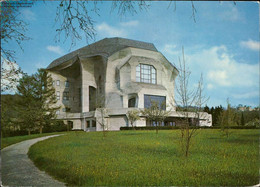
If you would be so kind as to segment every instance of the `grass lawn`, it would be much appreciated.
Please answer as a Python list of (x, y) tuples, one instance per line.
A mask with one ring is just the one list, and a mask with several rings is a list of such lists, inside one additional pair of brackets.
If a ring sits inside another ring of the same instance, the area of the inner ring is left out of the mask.
[(184, 186), (248, 186), (258, 184), (259, 180), (259, 130), (232, 130), (232, 134), (227, 138), (221, 135), (220, 131), (216, 129), (206, 129), (202, 130), (198, 130), (198, 135), (194, 137), (190, 156), (186, 159), (181, 153), (179, 144), (180, 130), (161, 130), (157, 136), (155, 131), (131, 131), (109, 132), (106, 138), (102, 138), (102, 132), (93, 132), (89, 133), (81, 132), (71, 132), (64, 136), (57, 137), (40, 142), (32, 146), (29, 151), (29, 156), (39, 168), (46, 171), (51, 175), (69, 185), (104, 186)]
[(56, 133), (51, 133), (35, 134), (29, 135), (19, 136), (9, 137), (1, 138), (1, 149), (2, 149), (10, 145), (21, 142), (22, 141), (36, 138), (46, 136), (56, 134), (65, 133), (67, 132), (54, 132)]

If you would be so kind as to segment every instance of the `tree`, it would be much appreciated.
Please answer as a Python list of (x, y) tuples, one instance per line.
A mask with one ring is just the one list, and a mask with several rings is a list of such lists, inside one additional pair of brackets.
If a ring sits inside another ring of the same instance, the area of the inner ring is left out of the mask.
[(22, 71), (15, 62), (13, 62), (6, 60), (2, 60), (1, 65), (1, 92), (15, 90), (16, 87), (19, 81), (19, 80), (23, 73)]
[(106, 132), (108, 131), (108, 126), (106, 118), (108, 117), (107, 114), (107, 110), (106, 106), (108, 101), (110, 100), (108, 99), (106, 99), (105, 95), (100, 93), (96, 99), (96, 107), (98, 112), (96, 118), (97, 123), (102, 127), (103, 134), (103, 138), (107, 137), (106, 136)]
[(227, 109), (222, 112), (219, 118), (219, 122), (221, 127), (221, 131), (227, 136), (225, 137), (229, 137), (230, 133), (231, 133), (230, 130), (230, 126), (232, 126), (236, 125), (236, 124), (234, 120), (235, 118), (235, 114), (233, 109), (232, 108), (230, 102), (229, 104), (229, 99), (227, 99)]
[(245, 125), (244, 114), (242, 111), (241, 120), (241, 125), (244, 126)]
[(25, 75), (19, 80), (19, 84), (17, 87), (18, 95), (20, 96), (18, 101), (17, 102), (16, 110), (19, 112), (18, 120), (17, 121), (21, 128), (27, 130), (29, 136), (31, 133), (31, 131), (35, 130), (36, 126), (35, 122), (37, 118), (38, 104), (35, 98), (35, 95), (34, 90), (35, 92), (34, 80), (32, 76)]
[[(64, 34), (64, 41), (70, 38), (71, 42), (71, 46), (75, 45), (77, 40), (82, 40), (82, 32), (84, 33), (86, 41), (95, 39), (96, 32), (94, 28), (95, 21), (94, 16), (99, 16), (99, 8), (98, 4), (103, 2), (97, 0), (91, 1), (83, 1), (61, 0), (56, 9), (56, 18), (55, 16), (56, 30), (57, 34), (55, 38), (55, 42), (60, 42), (60, 36)], [(1, 38), (2, 44), (6, 44), (10, 41), (14, 41), (22, 48), (22, 42), (31, 39), (30, 37), (26, 36), (26, 34), (28, 23), (25, 22), (24, 19), (20, 19), (18, 8), (25, 2), (16, 2), (14, 5), (13, 1), (1, 1)], [(111, 12), (115, 11), (119, 16), (123, 16), (128, 14), (133, 15), (144, 10), (148, 10), (151, 6), (151, 3), (142, 0), (140, 1), (113, 1), (110, 10)], [(7, 49), (1, 46), (1, 57), (5, 56), (7, 60), (13, 61), (15, 57), (15, 51)], [(191, 16), (196, 23), (195, 15), (197, 11), (192, 0), (191, 3), (192, 12)], [(172, 6), (172, 1), (169, 1), (168, 9)], [(176, 2), (174, 2), (174, 6), (173, 10), (176, 11)], [(37, 2), (32, 1), (29, 5), (32, 5)]]
[(134, 122), (140, 119), (139, 112), (138, 110), (131, 110), (127, 112), (127, 117), (130, 122), (133, 129), (134, 130), (135, 130), (134, 125), (133, 127)]
[(1, 56), (2, 60), (5, 59), (11, 62), (15, 62), (15, 50), (6, 48), (6, 45), (11, 41), (15, 41), (18, 46), (22, 49), (22, 42), (28, 40), (32, 39), (31, 38), (25, 35), (25, 34), (27, 30), (28, 23), (25, 22), (24, 19), (21, 19), (20, 13), (18, 10), (18, 6), (13, 4), (15, 2), (9, 1), (1, 1), (1, 16), (0, 14), (1, 22)]
[(189, 78), (191, 73), (189, 69), (186, 65), (186, 62), (184, 54), (184, 50), (182, 47), (182, 61), (179, 57), (179, 75), (177, 80), (176, 89), (176, 94), (177, 92), (175, 103), (179, 106), (177, 112), (182, 118), (180, 126), (181, 133), (181, 137), (180, 141), (182, 150), (187, 158), (189, 153), (192, 138), (195, 134), (197, 127), (190, 128), (190, 126), (197, 126), (201, 117), (202, 113), (202, 106), (205, 105), (209, 98), (205, 97), (203, 94), (203, 78), (202, 74), (198, 83), (196, 89), (191, 89), (189, 86)]
[(205, 112), (210, 113), (210, 110), (208, 106), (206, 105), (203, 110)]
[(19, 110), (19, 120), (23, 127), (27, 130), (30, 135), (31, 130), (39, 129), (40, 133), (42, 133), (42, 128), (50, 123), (55, 117), (56, 110), (59, 109), (59, 106), (55, 106), (56, 101), (55, 90), (52, 85), (52, 79), (46, 70), (39, 69), (37, 73), (31, 76), (25, 75), (21, 78), (17, 87), (19, 98), (17, 110)]
[(169, 115), (170, 111), (168, 111), (164, 110), (165, 103), (158, 104), (160, 103), (151, 99), (151, 106), (148, 108), (143, 109), (141, 112), (146, 118), (150, 123), (155, 123), (156, 129), (156, 134), (158, 134), (158, 128), (168, 115)]
[(55, 105), (57, 101), (55, 92), (55, 88), (53, 86), (53, 81), (50, 74), (45, 70), (43, 69), (39, 69), (37, 73), (33, 75), (34, 80), (35, 84), (35, 99), (36, 99), (39, 106), (39, 107), (37, 111), (38, 115), (37, 124), (41, 134), (42, 132), (43, 127), (51, 123), (51, 121), (55, 118), (56, 114), (56, 111), (61, 107), (59, 106)]
[(13, 131), (19, 130), (19, 127), (17, 123), (17, 111), (15, 110), (15, 106), (17, 102), (18, 98), (18, 96), (16, 95), (1, 95), (1, 131), (2, 137), (5, 136), (5, 137), (11, 135), (9, 134)]

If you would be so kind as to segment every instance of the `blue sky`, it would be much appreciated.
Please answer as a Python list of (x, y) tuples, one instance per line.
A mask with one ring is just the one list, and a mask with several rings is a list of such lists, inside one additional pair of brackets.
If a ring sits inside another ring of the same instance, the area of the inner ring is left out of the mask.
[[(259, 4), (255, 2), (237, 2), (235, 6), (232, 2), (194, 2), (197, 11), (196, 15), (196, 22), (193, 21), (192, 15), (191, 2), (176, 2), (176, 9), (174, 12), (174, 2), (169, 8), (169, 2), (150, 2), (150, 9), (142, 11), (134, 15), (128, 15), (121, 17), (115, 12), (110, 12), (111, 2), (98, 2), (100, 16), (93, 14), (93, 18), (95, 21), (96, 37), (95, 41), (108, 37), (121, 37), (153, 43), (156, 47), (168, 60), (174, 64), (178, 65), (178, 57), (182, 55), (182, 47), (184, 47), (186, 61), (189, 66), (192, 73), (190, 83), (191, 87), (196, 85), (201, 73), (203, 74), (204, 80), (205, 94), (211, 97), (207, 104), (210, 106), (226, 105), (226, 99), (228, 98), (233, 106), (240, 104), (253, 106), (254, 107), (259, 105)], [(44, 68), (55, 59), (69, 52), (71, 41), (69, 40), (63, 42), (55, 43), (54, 38), (56, 33), (55, 20), (56, 9), (58, 2), (37, 2), (30, 8), (20, 8), (21, 15), (29, 24), (27, 34), (33, 39), (23, 43), (24, 52), (11, 42), (6, 47), (16, 50), (16, 60), (20, 67), (27, 73), (31, 74), (37, 71), (37, 68)], [(87, 45), (86, 41), (83, 37), (82, 41), (77, 41), (76, 45), (70, 50), (72, 51)]]

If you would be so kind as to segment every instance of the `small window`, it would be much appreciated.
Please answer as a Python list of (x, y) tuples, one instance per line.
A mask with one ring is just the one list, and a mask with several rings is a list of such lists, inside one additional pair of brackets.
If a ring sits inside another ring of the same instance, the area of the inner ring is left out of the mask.
[(69, 81), (65, 81), (65, 87), (68, 88), (69, 88)]
[(55, 86), (55, 81), (53, 81), (53, 86)]
[(92, 127), (96, 127), (96, 121), (94, 120), (92, 120)]
[(60, 80), (57, 80), (56, 83), (57, 86), (60, 86)]
[(68, 107), (66, 107), (61, 109), (63, 110), (61, 111), (66, 112), (70, 112), (70, 108)]
[(57, 100), (60, 100), (60, 92), (58, 90), (56, 93)]
[(132, 98), (128, 100), (128, 108), (133, 107), (135, 107), (136, 102), (136, 98)]
[(57, 110), (56, 113), (56, 115), (59, 115), (60, 114), (60, 110)]
[(63, 100), (69, 100), (69, 92), (63, 92)]

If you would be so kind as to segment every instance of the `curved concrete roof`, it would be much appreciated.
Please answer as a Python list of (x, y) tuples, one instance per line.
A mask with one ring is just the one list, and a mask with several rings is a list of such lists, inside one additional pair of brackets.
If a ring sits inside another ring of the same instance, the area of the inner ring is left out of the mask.
[(120, 50), (125, 48), (130, 47), (138, 48), (158, 52), (158, 51), (152, 43), (143, 42), (139, 41), (115, 37), (117, 38), (106, 38), (104, 39), (84, 47), (67, 54), (53, 61), (47, 68), (47, 69), (51, 69), (71, 59), (76, 56), (81, 57), (79, 56), (94, 55), (101, 55), (107, 57)]

